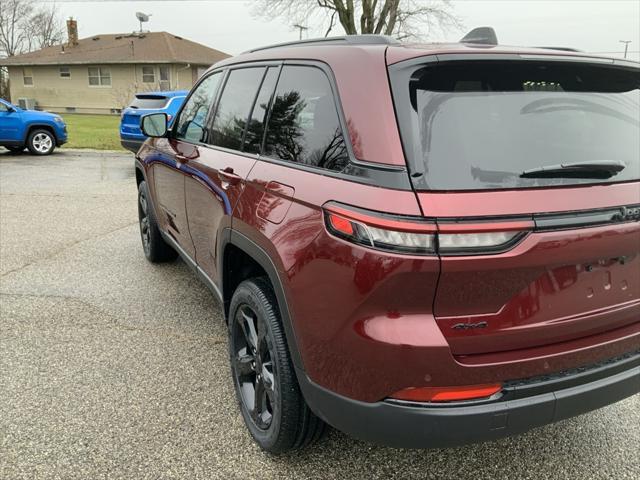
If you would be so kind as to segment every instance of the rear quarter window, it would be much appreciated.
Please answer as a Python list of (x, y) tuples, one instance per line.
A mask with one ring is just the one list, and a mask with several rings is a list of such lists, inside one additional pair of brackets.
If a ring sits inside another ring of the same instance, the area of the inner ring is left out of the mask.
[(348, 153), (338, 115), (335, 101), (328, 77), (319, 67), (286, 65), (282, 69), (273, 101), (268, 123), (265, 141), (265, 155), (294, 163), (335, 171), (343, 171), (348, 164)]
[[(468, 190), (541, 187), (640, 180), (640, 70), (579, 62), (507, 61), (485, 61), (455, 61), (436, 65), (426, 64), (395, 71), (391, 68), (394, 97), (402, 139), (416, 188), (430, 190)], [(609, 178), (569, 178), (564, 174), (556, 178), (522, 178), (523, 172), (532, 169), (587, 162), (593, 163), (610, 161), (624, 163), (624, 169)]]

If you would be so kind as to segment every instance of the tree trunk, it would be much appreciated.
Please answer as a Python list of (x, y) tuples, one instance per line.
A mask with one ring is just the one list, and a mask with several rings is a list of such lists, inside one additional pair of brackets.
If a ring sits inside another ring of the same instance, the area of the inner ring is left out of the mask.
[(391, 0), (391, 5), (389, 10), (388, 19), (385, 30), (385, 35), (392, 35), (394, 31), (396, 25), (398, 13), (399, 1), (401, 0)]

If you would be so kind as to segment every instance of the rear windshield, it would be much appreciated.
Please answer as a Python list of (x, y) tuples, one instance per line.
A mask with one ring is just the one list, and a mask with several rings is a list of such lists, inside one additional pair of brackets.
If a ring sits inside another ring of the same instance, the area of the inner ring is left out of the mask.
[(151, 95), (137, 95), (129, 106), (130, 108), (143, 109), (160, 109), (165, 107), (169, 99), (165, 96)]
[[(416, 188), (435, 190), (466, 190), (539, 187), (640, 180), (640, 69), (569, 62), (501, 61), (466, 62), (458, 61), (429, 66), (421, 65), (396, 70), (391, 76), (402, 138)], [(547, 178), (522, 178), (523, 171), (583, 162), (622, 162), (625, 168), (607, 178), (579, 178), (561, 178), (569, 175), (539, 175)]]

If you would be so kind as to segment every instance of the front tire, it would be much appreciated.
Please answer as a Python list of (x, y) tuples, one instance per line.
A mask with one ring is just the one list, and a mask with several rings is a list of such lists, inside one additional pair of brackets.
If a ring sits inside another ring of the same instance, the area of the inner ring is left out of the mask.
[(49, 155), (54, 151), (56, 143), (54, 135), (47, 130), (39, 129), (40, 130), (35, 130), (30, 133), (27, 140), (27, 147), (32, 155)]
[(275, 454), (305, 447), (320, 438), (325, 430), (325, 423), (313, 414), (307, 405), (300, 391), (282, 327), (276, 300), (270, 284), (265, 278), (254, 278), (241, 283), (235, 291), (231, 301), (229, 313), (229, 344), (231, 368), (236, 394), (244, 421), (253, 438), (262, 449)]
[(146, 259), (153, 263), (158, 263), (170, 261), (175, 259), (177, 255), (176, 251), (164, 241), (160, 232), (150, 199), (146, 181), (142, 181), (139, 185), (138, 190), (138, 204), (139, 224), (143, 249)]

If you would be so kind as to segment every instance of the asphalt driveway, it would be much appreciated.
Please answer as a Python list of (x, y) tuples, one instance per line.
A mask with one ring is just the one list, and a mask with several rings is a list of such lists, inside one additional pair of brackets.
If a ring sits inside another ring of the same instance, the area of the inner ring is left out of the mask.
[(0, 479), (83, 479), (126, 478), (131, 479), (208, 478), (241, 479), (300, 478), (336, 479), (411, 478), (500, 479), (595, 478), (636, 479), (640, 477), (640, 395), (592, 413), (501, 441), (446, 450), (399, 450), (382, 448), (353, 440), (334, 430), (318, 445), (304, 452), (274, 458), (262, 452), (252, 443), (236, 407), (228, 365), (226, 333), (218, 304), (181, 261), (157, 267), (146, 262), (141, 251), (137, 222), (135, 182), (132, 155), (60, 151), (50, 157), (13, 156), (0, 151)]

